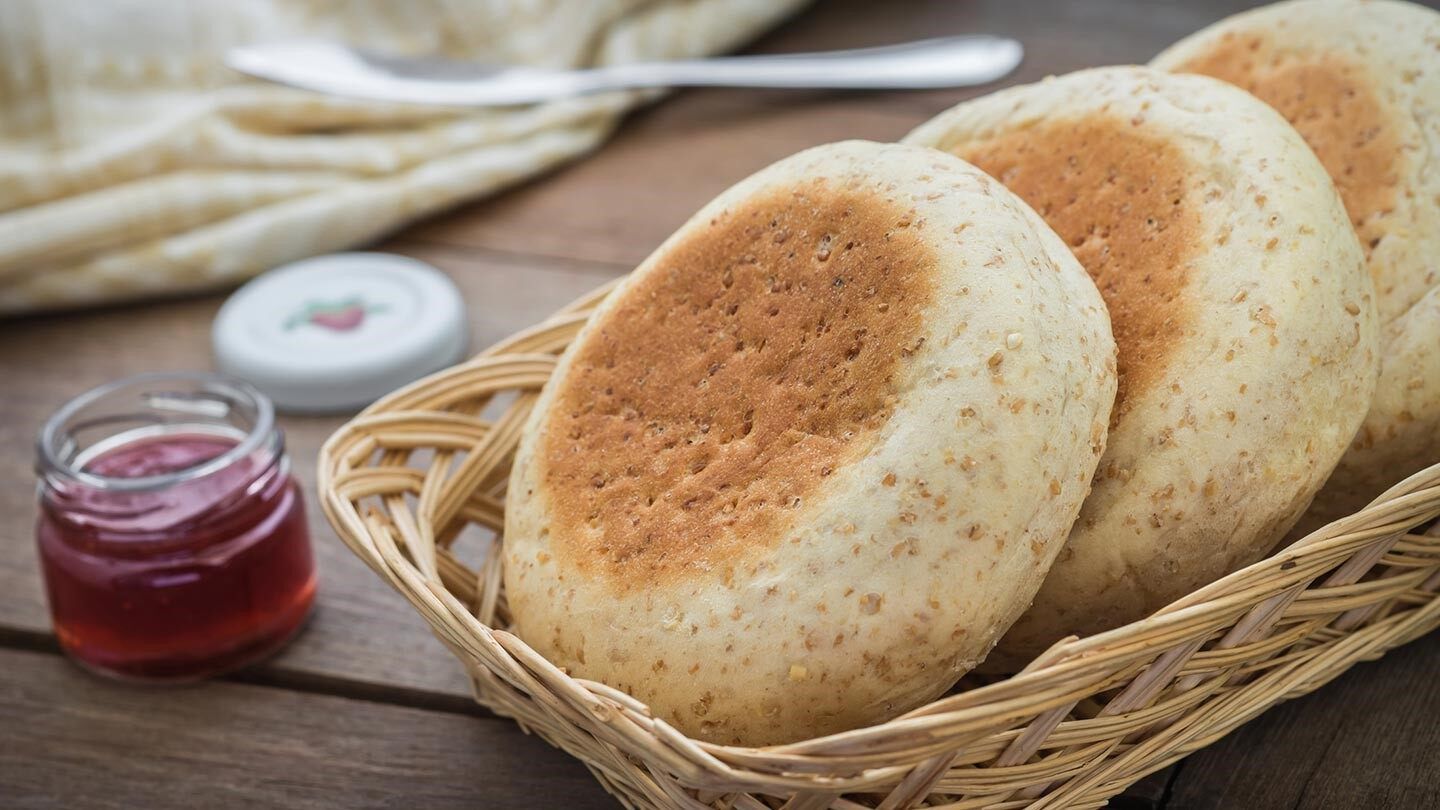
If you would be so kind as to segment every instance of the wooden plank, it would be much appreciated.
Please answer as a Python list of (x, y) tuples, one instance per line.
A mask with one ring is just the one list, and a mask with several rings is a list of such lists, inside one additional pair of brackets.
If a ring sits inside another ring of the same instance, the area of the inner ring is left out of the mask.
[(254, 686), (218, 683), (190, 688), (146, 690), (89, 677), (55, 655), (0, 650), (0, 803), (9, 809), (185, 807), (204, 808), (537, 807), (610, 808), (616, 806), (581, 764), (509, 722)]
[[(67, 398), (95, 384), (142, 371), (211, 368), (209, 325), (221, 298), (207, 298), (79, 314), (31, 318), (0, 323), (0, 375), (5, 389), (0, 401), (0, 570), (0, 627), (24, 633), (48, 633), (49, 621), (33, 543), (34, 504), (33, 440), (42, 421)], [(320, 445), (342, 420), (338, 417), (286, 417), (282, 417), (295, 470), (311, 497), (308, 512), (322, 581), (317, 612), (304, 635), (258, 676), (272, 683), (298, 679), (308, 687), (345, 692), (345, 683), (412, 691), (400, 699), (425, 705), (424, 692), (444, 696), (451, 707), (469, 704), (469, 687), (461, 669), (410, 607), (339, 543), (314, 501), (314, 466)], [(430, 261), (455, 278), (470, 304), (472, 345), (478, 349), (534, 322), (619, 273), (616, 267), (561, 261), (527, 260), (502, 256), (472, 256), (449, 249), (392, 242), (391, 249)]]
[(1440, 668), (1440, 634), (1434, 634), (1388, 654), (1380, 663), (1362, 663), (1315, 693), (1272, 709), (1210, 747), (1187, 757), (1173, 787), (1167, 810), (1219, 810), (1227, 808), (1331, 810), (1440, 807), (1440, 692), (1435, 675)]

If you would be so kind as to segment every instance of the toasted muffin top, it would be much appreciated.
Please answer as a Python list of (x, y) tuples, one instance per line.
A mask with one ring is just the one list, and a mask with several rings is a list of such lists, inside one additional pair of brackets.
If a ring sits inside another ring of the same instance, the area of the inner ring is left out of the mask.
[(1111, 420), (1119, 420), (1128, 409), (1132, 393), (1138, 396), (1163, 381), (1171, 356), (1192, 320), (1191, 305), (1183, 294), (1189, 278), (1189, 261), (1201, 247), (1199, 202), (1193, 198), (1191, 178), (1197, 174), (1195, 165), (1176, 145), (1117, 114), (1100, 113), (1072, 117), (1060, 116), (1032, 125), (957, 144), (950, 150), (993, 176), (1033, 207), (1070, 247), (1096, 283), (1109, 310), (1118, 352), (1118, 396)]
[(1241, 87), (1279, 111), (1303, 137), (1333, 179), (1362, 245), (1376, 287), (1381, 323), (1392, 324), (1440, 283), (1440, 269), (1433, 257), (1440, 240), (1440, 100), (1440, 13), (1412, 3), (1387, 0), (1295, 0), (1258, 8), (1227, 18), (1172, 45), (1153, 60), (1152, 65), (1169, 71), (1208, 75)]
[(1276, 109), (1295, 127), (1318, 157), (1337, 186), (1364, 249), (1373, 251), (1382, 236), (1379, 219), (1394, 207), (1407, 156), (1400, 148), (1391, 122), (1396, 114), (1377, 91), (1379, 79), (1364, 65), (1341, 52), (1292, 47), (1283, 26), (1270, 31), (1229, 31), (1221, 34), (1212, 47), (1172, 67), (1175, 71), (1208, 75), (1241, 87)]
[(867, 450), (895, 405), (897, 372), (923, 341), (921, 312), (931, 301), (937, 257), (909, 227), (907, 208), (867, 190), (845, 189), (822, 178), (741, 202), (669, 245), (651, 261), (657, 265), (594, 328), (594, 335), (576, 355), (556, 396), (556, 416), (543, 445), (544, 479), (554, 501), (556, 550), (571, 555), (579, 567), (622, 584), (643, 584), (636, 574), (652, 577), (702, 571), (744, 556), (751, 547), (774, 542), (798, 507), (835, 468)]

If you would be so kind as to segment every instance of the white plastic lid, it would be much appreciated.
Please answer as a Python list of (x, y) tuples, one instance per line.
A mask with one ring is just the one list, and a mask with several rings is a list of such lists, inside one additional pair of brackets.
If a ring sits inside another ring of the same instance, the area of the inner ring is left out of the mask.
[(237, 291), (224, 303), (213, 325), (213, 342), (218, 370), (251, 382), (284, 410), (312, 412), (347, 410), (363, 407), (400, 386), (459, 361), (468, 344), (464, 303), (455, 285), (435, 268), (418, 260), (385, 253), (359, 252), (325, 255), (289, 264), (261, 275)]

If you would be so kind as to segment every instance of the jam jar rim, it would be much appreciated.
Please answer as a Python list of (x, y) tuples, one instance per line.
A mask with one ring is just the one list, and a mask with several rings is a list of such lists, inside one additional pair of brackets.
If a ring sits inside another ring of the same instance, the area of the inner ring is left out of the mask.
[[(199, 371), (142, 372), (90, 388), (67, 401), (45, 421), (37, 437), (37, 470), (43, 482), (58, 479), (105, 491), (126, 492), (157, 491), (202, 478), (225, 469), (259, 450), (268, 449), (277, 457), (283, 455), (283, 436), (276, 423), (273, 402), (250, 383), (230, 375)], [(198, 465), (174, 472), (128, 478), (102, 475), (86, 471), (62, 456), (64, 428), (77, 413), (114, 392), (130, 386), (183, 381), (232, 398), (237, 394), (255, 408), (255, 422), (240, 441), (223, 453)]]

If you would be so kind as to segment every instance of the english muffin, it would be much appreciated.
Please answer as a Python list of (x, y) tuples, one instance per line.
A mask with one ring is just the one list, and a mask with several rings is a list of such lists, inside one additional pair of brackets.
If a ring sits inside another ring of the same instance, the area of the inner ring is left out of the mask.
[(1376, 290), (1380, 321), (1381, 371), (1375, 399), (1353, 443), (1300, 526), (1306, 532), (1359, 509), (1390, 485), (1440, 459), (1440, 13), (1411, 3), (1346, 0), (1304, 0), (1273, 5), (1229, 18), (1172, 46), (1153, 60), (1154, 67), (1213, 76), (1240, 86), (1273, 106), (1297, 128), (1334, 179), (1360, 240)]
[(1194, 589), (1262, 556), (1300, 516), (1348, 444), (1371, 400), (1377, 368), (1374, 301), (1361, 250), (1332, 182), (1296, 132), (1271, 108), (1232, 86), (1213, 79), (1128, 67), (1084, 71), (963, 103), (920, 127), (906, 139), (956, 154), (990, 173), (1031, 205), (1064, 239), (1095, 280), (1108, 306), (1118, 350), (1119, 383), (1106, 452), (1078, 520), (1033, 605), (999, 645), (988, 669), (1013, 669), (1063, 635), (1090, 635), (1142, 617)]
[(1102, 298), (1063, 243), (1005, 188), (955, 157), (916, 146), (849, 142), (813, 148), (760, 171), (704, 207), (608, 296), (560, 360), (527, 425), (509, 482), (503, 576), (517, 634), (572, 675), (605, 682), (646, 702), (658, 717), (703, 740), (751, 746), (791, 741), (879, 722), (935, 698), (980, 660), (1029, 602), (1073, 522), (1099, 458), (1114, 392), (1114, 347)]

